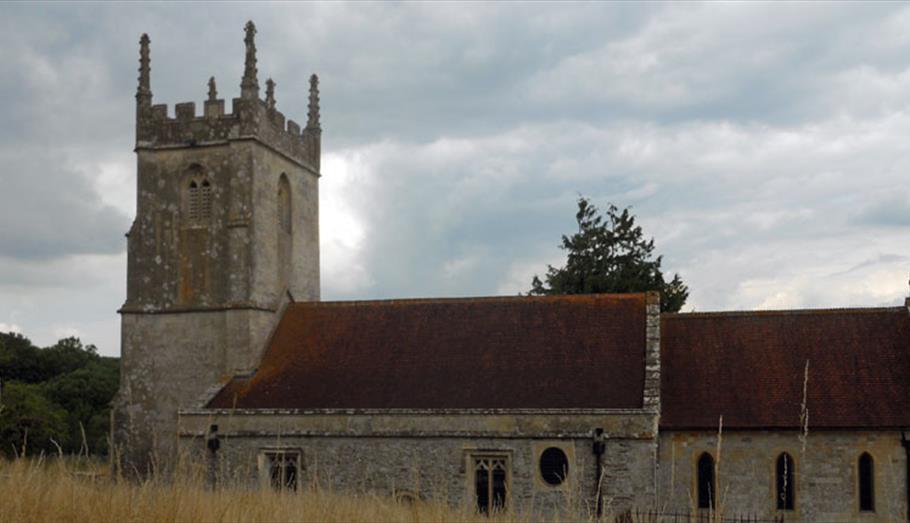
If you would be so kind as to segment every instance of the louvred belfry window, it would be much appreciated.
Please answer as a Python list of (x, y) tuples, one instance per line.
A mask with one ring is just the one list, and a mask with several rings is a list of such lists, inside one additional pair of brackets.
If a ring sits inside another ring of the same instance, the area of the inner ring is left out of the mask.
[(208, 180), (203, 180), (200, 185), (199, 206), (199, 220), (208, 220), (211, 215), (211, 204), (212, 196), (211, 185)]
[(190, 182), (187, 197), (187, 210), (188, 218), (192, 221), (198, 220), (199, 214), (199, 185), (195, 180)]
[(186, 209), (187, 217), (190, 222), (199, 223), (206, 222), (211, 218), (212, 208), (212, 186), (210, 182), (207, 178), (195, 178), (189, 182), (186, 192)]

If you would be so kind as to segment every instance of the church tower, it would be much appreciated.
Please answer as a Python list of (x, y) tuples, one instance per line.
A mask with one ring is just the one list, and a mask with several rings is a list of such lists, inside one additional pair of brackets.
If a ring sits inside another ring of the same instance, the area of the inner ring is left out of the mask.
[(276, 109), (275, 82), (266, 80), (265, 99), (261, 99), (256, 65), (255, 26), (251, 21), (245, 25), (245, 59), (240, 98), (233, 98), (231, 112), (227, 114), (213, 77), (208, 81), (208, 97), (199, 116), (193, 102), (176, 104), (174, 117), (169, 117), (167, 105), (151, 105), (149, 36), (141, 35), (139, 81), (136, 97), (137, 213), (128, 235), (127, 297), (122, 309), (121, 382), (112, 417), (114, 446), (122, 462), (144, 474), (149, 463), (170, 464), (174, 458), (178, 409), (197, 406), (207, 392), (235, 374), (253, 371), (284, 306), (289, 302), (320, 299), (318, 216), (318, 187), (321, 140), (317, 76), (310, 77), (308, 120), (303, 129)]

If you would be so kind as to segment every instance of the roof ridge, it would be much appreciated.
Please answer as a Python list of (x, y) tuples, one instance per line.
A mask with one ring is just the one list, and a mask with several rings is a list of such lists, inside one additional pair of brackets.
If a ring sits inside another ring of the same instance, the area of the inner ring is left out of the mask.
[(735, 317), (746, 316), (772, 316), (795, 315), (830, 314), (841, 314), (845, 313), (856, 314), (864, 314), (888, 312), (892, 312), (897, 313), (902, 311), (906, 312), (907, 308), (903, 306), (893, 306), (889, 307), (859, 307), (827, 308), (781, 309), (757, 310), (708, 311), (702, 312), (688, 312), (666, 313), (661, 314), (661, 318), (684, 317), (720, 317), (731, 316)]
[(415, 304), (485, 302), (500, 302), (517, 301), (528, 302), (544, 300), (549, 301), (576, 301), (580, 302), (606, 298), (611, 299), (624, 300), (641, 299), (645, 297), (647, 293), (606, 293), (584, 294), (569, 294), (538, 296), (521, 295), (513, 296), (476, 296), (454, 297), (431, 297), (393, 298), (361, 300), (298, 301), (291, 305), (296, 306), (331, 306), (336, 307), (378, 305), (394, 305), (398, 304), (405, 305)]

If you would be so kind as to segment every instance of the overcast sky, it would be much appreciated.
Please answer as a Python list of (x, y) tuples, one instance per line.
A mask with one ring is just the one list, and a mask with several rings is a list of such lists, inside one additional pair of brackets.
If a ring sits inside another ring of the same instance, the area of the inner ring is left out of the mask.
[(243, 63), (243, 24), (256, 21), (260, 82), (274, 77), (279, 110), (300, 122), (306, 119), (307, 77), (315, 71), (321, 78), (323, 161), (321, 185), (322, 290), (324, 299), (515, 294), (528, 290), (532, 276), (564, 261), (559, 235), (573, 232), (577, 196), (582, 193), (598, 205), (630, 206), (664, 258), (664, 271), (680, 274), (692, 291), (684, 310), (754, 309), (895, 305), (907, 295), (910, 262), (910, 9), (904, 4), (739, 3), (723, 4), (390, 4), (0, 4), (0, 330), (19, 330), (41, 346), (74, 334), (108, 354), (119, 354), (119, 307), (125, 299), (125, 234), (135, 213), (134, 111), (139, 35), (149, 33), (154, 103), (202, 102), (209, 76), (217, 77), (221, 98), (238, 97)]

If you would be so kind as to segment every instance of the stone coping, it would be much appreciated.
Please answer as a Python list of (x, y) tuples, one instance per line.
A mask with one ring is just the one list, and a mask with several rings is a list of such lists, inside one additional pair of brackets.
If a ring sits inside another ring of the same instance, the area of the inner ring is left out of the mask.
[(656, 413), (642, 409), (345, 409), (298, 410), (246, 409), (185, 409), (178, 412), (178, 434), (193, 437), (205, 434), (211, 425), (218, 424), (220, 435), (246, 437), (366, 437), (403, 438), (426, 437), (479, 438), (590, 438), (598, 427), (610, 436), (632, 439), (652, 439), (656, 437), (659, 417)]
[[(279, 431), (269, 430), (219, 431), (219, 436), (225, 438), (384, 438), (415, 439), (435, 438), (470, 439), (544, 439), (552, 440), (565, 439), (592, 439), (592, 431), (542, 431), (523, 433), (507, 433), (492, 431), (472, 431), (468, 430), (456, 431), (393, 431), (369, 433), (342, 433), (331, 431), (318, 431), (296, 430)], [(605, 435), (606, 440), (631, 440), (654, 439), (654, 434), (643, 434), (629, 435), (625, 434)], [(207, 431), (180, 430), (177, 436), (181, 438), (206, 438)]]

